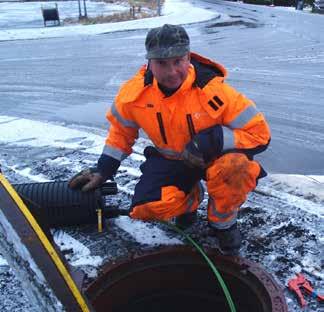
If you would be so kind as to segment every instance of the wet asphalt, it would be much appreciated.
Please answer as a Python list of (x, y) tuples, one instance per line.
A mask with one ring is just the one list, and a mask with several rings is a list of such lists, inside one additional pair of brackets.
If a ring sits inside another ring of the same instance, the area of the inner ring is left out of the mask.
[[(220, 22), (216, 19), (203, 23), (186, 26), (191, 38), (192, 50), (207, 56), (223, 64), (229, 71), (228, 82), (256, 102), (258, 108), (266, 115), (272, 130), (272, 140), (268, 151), (259, 157), (268, 171), (273, 172), (311, 174), (324, 174), (324, 105), (324, 55), (323, 16), (304, 12), (291, 12), (274, 8), (243, 5), (238, 3), (214, 1), (216, 2), (196, 4), (226, 14), (231, 18), (228, 22)], [(69, 124), (80, 124), (103, 128), (108, 126), (105, 119), (105, 113), (112, 103), (121, 83), (130, 78), (145, 61), (144, 41), (147, 30), (117, 32), (93, 36), (0, 42), (0, 77), (1, 109), (3, 114), (40, 120), (59, 121)]]

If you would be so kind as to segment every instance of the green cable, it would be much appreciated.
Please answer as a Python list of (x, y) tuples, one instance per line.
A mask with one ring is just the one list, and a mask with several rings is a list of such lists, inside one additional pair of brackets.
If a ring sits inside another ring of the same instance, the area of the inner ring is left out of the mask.
[(165, 221), (160, 222), (164, 223), (175, 230), (186, 238), (201, 254), (208, 264), (215, 275), (220, 284), (223, 291), (227, 300), (231, 312), (236, 312), (236, 309), (234, 303), (232, 299), (229, 291), (222, 277), (213, 263), (209, 258), (201, 247), (187, 234), (175, 225)]

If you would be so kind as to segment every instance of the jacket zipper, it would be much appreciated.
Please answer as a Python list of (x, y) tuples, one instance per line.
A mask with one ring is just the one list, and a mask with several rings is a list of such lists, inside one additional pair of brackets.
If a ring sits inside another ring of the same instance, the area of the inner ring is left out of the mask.
[(193, 139), (193, 138), (196, 134), (192, 118), (191, 114), (187, 114), (186, 116), (189, 132), (191, 139)]
[(167, 139), (164, 126), (163, 123), (162, 116), (160, 112), (157, 112), (157, 118), (158, 122), (161, 135), (162, 138), (164, 143), (167, 144)]

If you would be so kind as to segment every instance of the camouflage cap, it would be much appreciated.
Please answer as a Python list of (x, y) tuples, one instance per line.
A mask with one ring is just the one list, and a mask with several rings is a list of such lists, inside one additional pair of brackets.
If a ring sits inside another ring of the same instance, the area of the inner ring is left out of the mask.
[(183, 26), (166, 24), (161, 27), (153, 28), (148, 32), (145, 42), (146, 52), (147, 50), (146, 59), (163, 58), (168, 58), (180, 56), (184, 55), (190, 51), (190, 40), (188, 35)]

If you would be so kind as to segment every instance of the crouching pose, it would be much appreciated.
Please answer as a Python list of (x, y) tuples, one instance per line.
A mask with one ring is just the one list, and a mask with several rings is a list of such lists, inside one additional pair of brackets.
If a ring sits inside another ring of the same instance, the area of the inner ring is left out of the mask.
[(151, 140), (154, 146), (146, 147), (144, 153), (146, 160), (140, 167), (142, 175), (135, 189), (130, 212), (132, 218), (147, 220), (169, 220), (174, 217), (180, 226), (186, 226), (194, 221), (197, 209), (204, 193), (200, 183), (203, 178), (206, 182), (208, 197), (208, 221), (218, 239), (220, 249), (227, 254), (237, 254), (241, 244), (241, 237), (237, 224), (237, 216), (240, 205), (246, 200), (247, 194), (255, 188), (258, 179), (265, 176), (265, 172), (252, 156), (265, 150), (270, 142), (270, 131), (263, 114), (258, 111), (254, 103), (225, 82), (226, 74), (224, 67), (211, 60), (190, 51), (189, 37), (182, 26), (166, 25), (152, 29), (148, 32), (145, 43), (147, 63), (134, 76), (122, 86), (107, 116), (111, 125), (103, 152), (98, 161), (96, 168), (84, 170), (70, 180), (70, 187), (75, 188), (79, 187), (86, 191), (97, 187), (116, 174), (121, 161), (131, 154), (133, 145), (138, 136), (139, 129), (143, 129)]

